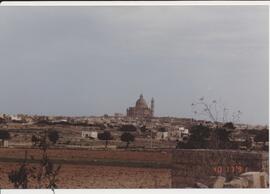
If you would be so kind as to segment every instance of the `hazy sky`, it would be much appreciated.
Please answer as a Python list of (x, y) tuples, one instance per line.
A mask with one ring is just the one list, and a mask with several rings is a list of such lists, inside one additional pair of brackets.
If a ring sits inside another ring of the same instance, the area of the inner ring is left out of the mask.
[(18, 113), (56, 115), (95, 115), (112, 114), (116, 112), (125, 113), (127, 107), (133, 106), (141, 92), (149, 104), (151, 97), (155, 98), (155, 112), (157, 116), (192, 117), (191, 103), (203, 96), (210, 101), (215, 98), (220, 106), (225, 106), (231, 110), (240, 110), (244, 113), (241, 117), (242, 122), (257, 124), (268, 124), (268, 6), (185, 6), (163, 7), (156, 7), (0, 7), (0, 112), (14, 114)]

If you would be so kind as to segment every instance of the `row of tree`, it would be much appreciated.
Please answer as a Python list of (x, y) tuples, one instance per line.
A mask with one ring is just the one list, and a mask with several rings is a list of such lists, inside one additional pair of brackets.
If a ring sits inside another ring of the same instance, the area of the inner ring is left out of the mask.
[[(54, 144), (59, 140), (60, 136), (59, 137), (59, 132), (55, 130), (46, 130), (46, 136), (51, 143)], [(123, 132), (120, 138), (122, 140), (120, 141), (126, 142), (126, 148), (128, 148), (131, 142), (135, 141), (135, 136), (132, 134), (128, 132)], [(109, 140), (112, 140), (113, 138), (113, 137), (109, 131), (105, 131), (103, 132), (98, 134), (98, 139), (100, 140), (104, 140), (105, 142), (105, 148), (107, 148)], [(33, 146), (42, 146), (38, 144), (42, 143), (41, 139), (40, 141), (40, 136), (36, 134), (33, 134), (31, 140), (33, 144)], [(0, 130), (0, 140), (6, 140), (10, 139), (10, 134), (9, 132), (4, 130)]]
[[(110, 140), (113, 140), (113, 137), (109, 131), (105, 131), (101, 133), (98, 133), (98, 139), (101, 140), (105, 141), (105, 147), (106, 149)], [(135, 136), (128, 132), (124, 132), (123, 134), (122, 132), (121, 138), (120, 136), (121, 141), (126, 142), (126, 148), (128, 148), (131, 142), (135, 141)], [(52, 144), (54, 144), (58, 141), (59, 137), (59, 135), (58, 131), (53, 130), (49, 130), (51, 131), (48, 131), (48, 138)], [(40, 138), (36, 135), (32, 135), (32, 140), (33, 146), (37, 146), (40, 142)]]
[[(135, 136), (132, 134), (128, 132), (124, 132), (123, 134), (122, 132), (121, 138), (120, 136), (121, 141), (126, 142), (126, 148), (128, 148), (131, 142), (135, 141)], [(105, 147), (106, 149), (108, 145), (108, 141), (113, 139), (113, 138), (110, 132), (109, 131), (105, 131), (103, 132), (98, 134), (98, 139), (100, 140), (104, 140), (105, 142)]]
[(230, 129), (224, 127), (216, 128), (213, 129), (206, 126), (200, 124), (200, 125), (193, 125), (190, 131), (191, 135), (185, 141), (177, 143), (177, 148), (188, 149), (233, 149), (233, 145), (230, 141)]
[[(232, 134), (234, 130), (235, 127), (234, 127), (233, 123), (229, 122), (230, 123), (226, 123), (222, 126), (218, 126), (215, 128), (211, 128), (207, 126), (201, 125), (193, 125), (190, 131), (191, 135), (188, 138), (181, 142), (177, 142), (176, 148), (183, 149), (239, 149), (239, 144), (233, 141), (232, 138)], [(256, 142), (263, 142), (265, 146), (267, 141), (268, 142), (269, 142), (269, 138), (268, 131), (269, 130), (265, 129), (261, 131), (260, 131), (255, 135), (254, 140)], [(252, 143), (249, 137), (250, 136), (247, 132), (246, 136), (247, 136), (245, 143), (244, 141), (244, 145), (247, 149), (248, 148), (252, 146), (251, 143)]]
[[(29, 187), (29, 183), (31, 182), (36, 185), (36, 188), (49, 188), (53, 189), (57, 188), (58, 176), (60, 169), (61, 169), (61, 165), (54, 164), (49, 158), (47, 152), (50, 146), (55, 144), (59, 140), (59, 135), (58, 131), (52, 130), (46, 130), (43, 132), (32, 136), (32, 140), (33, 146), (37, 146), (37, 147), (41, 152), (41, 159), (39, 159), (37, 164), (33, 165), (29, 160), (27, 154), (27, 150), (25, 153), (25, 157), (23, 161), (18, 168), (11, 171), (8, 174), (9, 181), (14, 185), (14, 188), (22, 188), (24, 189)], [(125, 132), (121, 136), (121, 140), (127, 143), (126, 147), (128, 147), (130, 143), (136, 139), (131, 133)], [(108, 130), (98, 134), (98, 139), (106, 141), (106, 148), (109, 140), (113, 139), (111, 134)], [(10, 134), (6, 131), (0, 131), (0, 139), (3, 138), (7, 139), (10, 138)]]

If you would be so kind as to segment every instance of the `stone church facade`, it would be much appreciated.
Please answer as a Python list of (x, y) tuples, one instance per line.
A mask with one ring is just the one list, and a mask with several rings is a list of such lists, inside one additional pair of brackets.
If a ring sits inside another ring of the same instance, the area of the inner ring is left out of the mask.
[(139, 99), (136, 102), (135, 106), (133, 107), (129, 107), (127, 110), (127, 116), (129, 117), (146, 118), (153, 117), (154, 115), (154, 101), (153, 97), (151, 101), (151, 105), (149, 108), (148, 106), (142, 94), (141, 94)]

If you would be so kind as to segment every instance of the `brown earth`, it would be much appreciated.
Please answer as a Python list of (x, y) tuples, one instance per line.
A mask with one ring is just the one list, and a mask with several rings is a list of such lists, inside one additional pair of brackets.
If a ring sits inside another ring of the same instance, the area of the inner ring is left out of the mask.
[[(159, 151), (155, 150), (149, 151), (113, 150), (99, 150), (77, 149), (50, 149), (48, 152), (50, 159), (56, 164), (62, 164), (59, 176), (59, 181), (58, 186), (61, 188), (164, 188), (168, 188), (172, 187), (177, 188), (192, 187), (196, 181), (206, 184), (208, 177), (221, 175), (226, 177), (238, 175), (244, 172), (251, 171), (263, 171), (268, 172), (268, 153), (226, 150), (167, 150)], [(40, 150), (36, 149), (0, 148), (0, 188), (12, 188), (12, 186), (8, 181), (8, 173), (12, 170), (17, 169), (19, 163), (23, 161), (25, 152), (27, 149), (28, 157), (28, 161), (31, 166), (37, 165), (42, 154)], [(37, 187), (31, 181), (30, 188)]]
[[(59, 181), (57, 182), (58, 188), (64, 189), (93, 188), (171, 188), (171, 170), (169, 169), (138, 168), (122, 167), (103, 166), (83, 165), (79, 165), (63, 164), (60, 171), (58, 178)], [(10, 189), (14, 187), (8, 180), (8, 174), (12, 169), (16, 169), (18, 167), (18, 163), (6, 163), (0, 162), (0, 188)], [(36, 181), (31, 181), (29, 184), (29, 188), (36, 188), (37, 184)]]
[[(48, 154), (50, 159), (56, 161), (53, 163), (61, 163), (61, 169), (58, 177), (59, 181), (57, 185), (60, 188), (171, 188), (171, 169), (168, 167), (172, 159), (172, 155), (170, 151), (164, 152), (160, 152), (148, 151), (150, 152), (118, 150), (102, 151), (82, 149), (49, 149)], [(10, 171), (18, 168), (19, 164), (23, 159), (27, 150), (28, 159), (31, 164), (29, 166), (37, 166), (38, 159), (40, 159), (42, 152), (38, 149), (34, 149), (0, 148), (0, 188), (13, 188), (13, 186), (8, 180), (8, 174)], [(30, 181), (29, 188), (37, 188), (36, 180), (35, 182)]]

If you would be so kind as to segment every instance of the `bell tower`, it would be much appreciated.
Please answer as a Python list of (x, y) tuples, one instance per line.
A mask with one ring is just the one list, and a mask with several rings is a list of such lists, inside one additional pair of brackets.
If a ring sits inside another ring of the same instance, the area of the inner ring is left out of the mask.
[(151, 115), (153, 118), (154, 114), (154, 98), (152, 98), (151, 101)]

